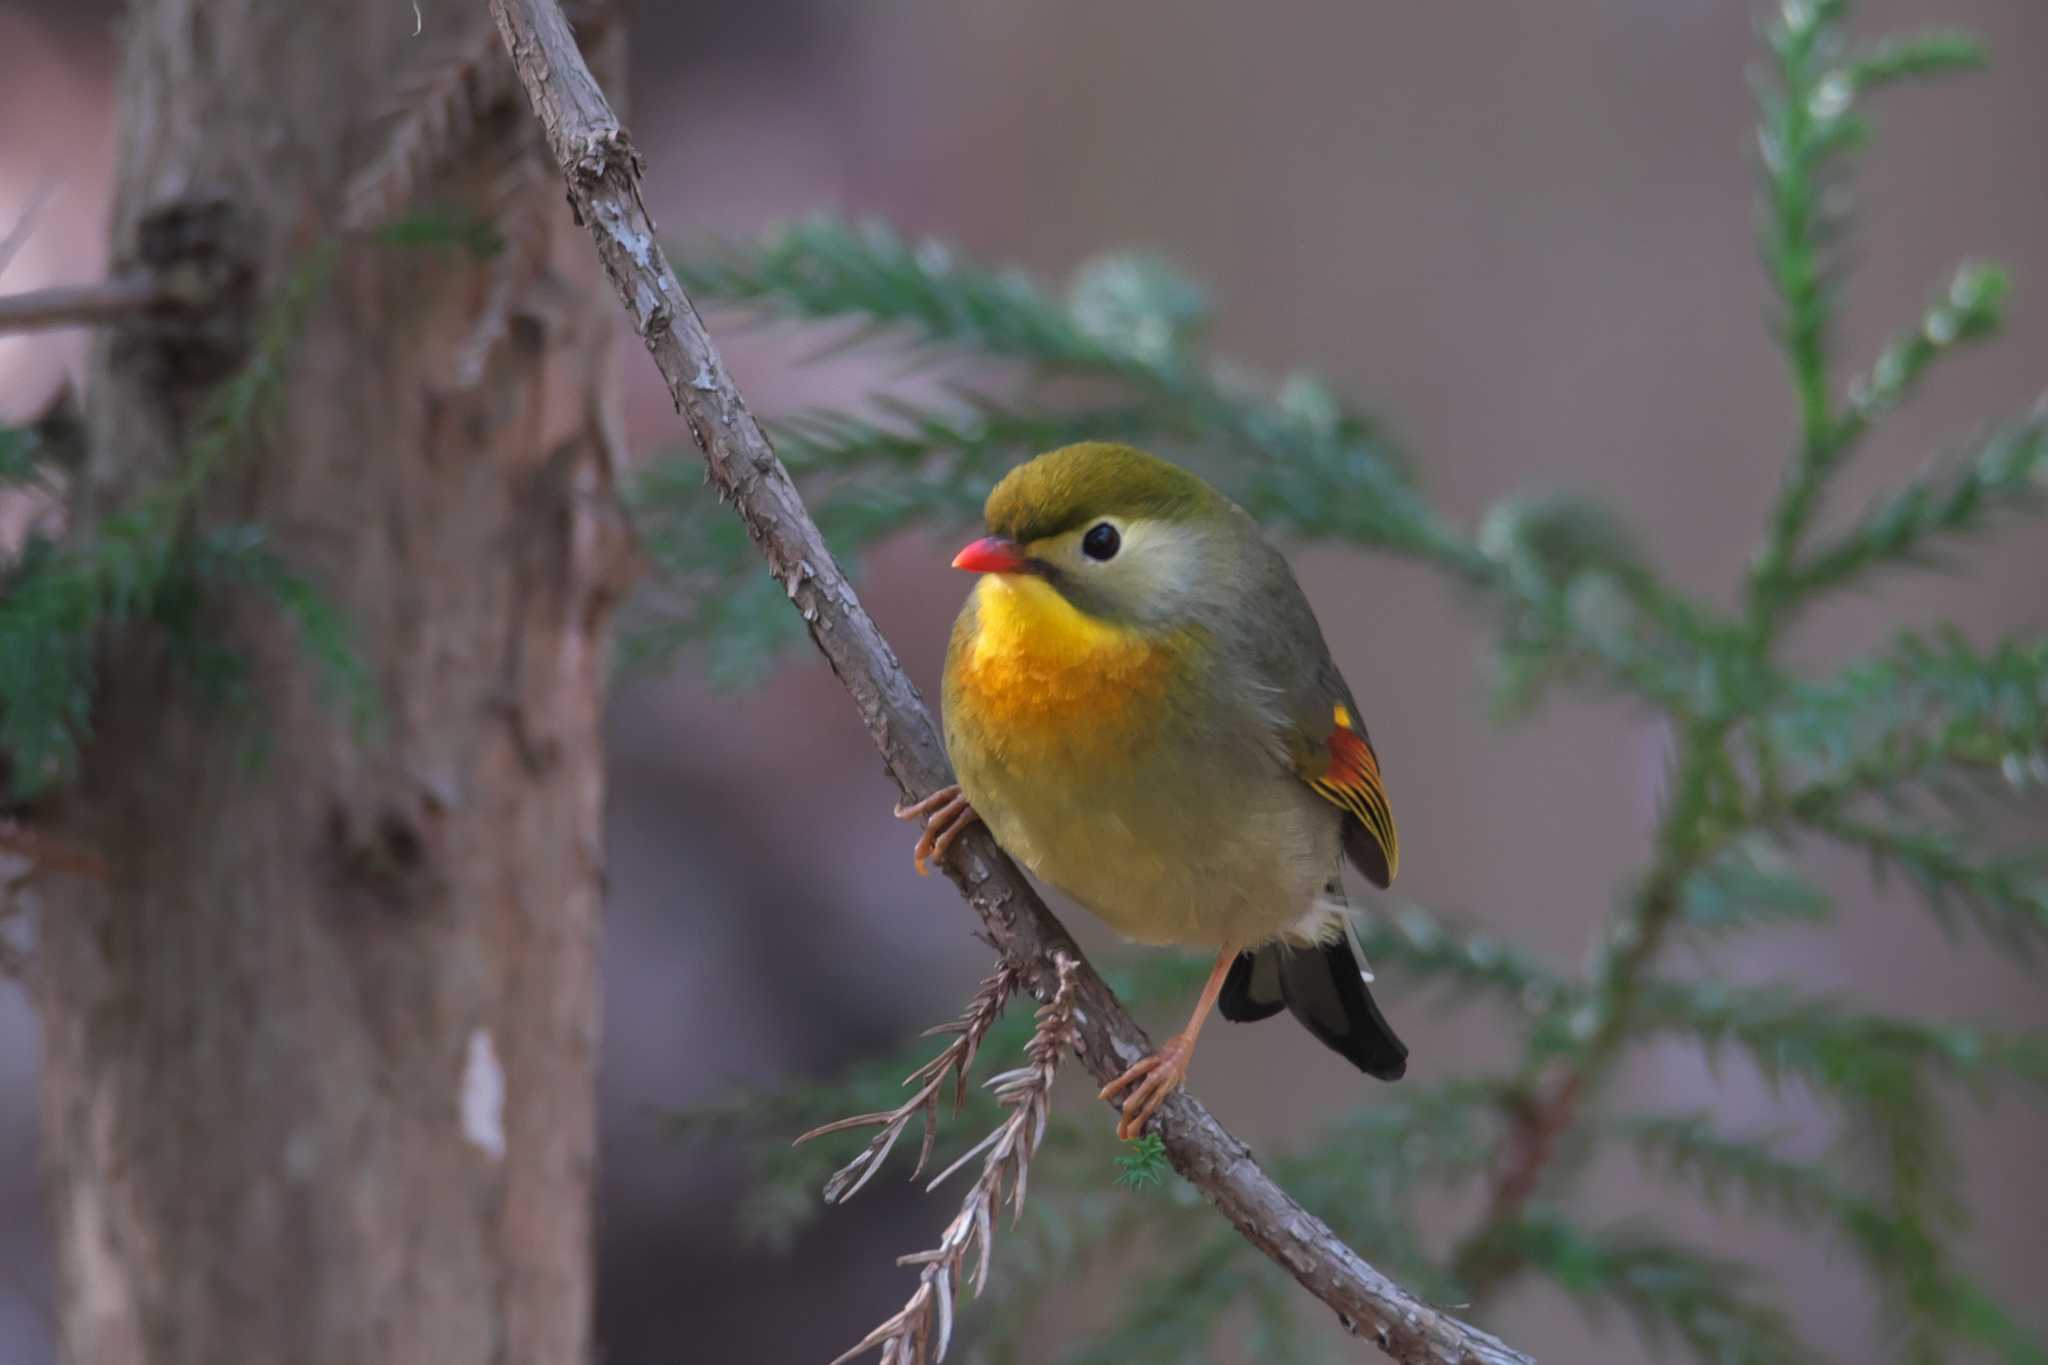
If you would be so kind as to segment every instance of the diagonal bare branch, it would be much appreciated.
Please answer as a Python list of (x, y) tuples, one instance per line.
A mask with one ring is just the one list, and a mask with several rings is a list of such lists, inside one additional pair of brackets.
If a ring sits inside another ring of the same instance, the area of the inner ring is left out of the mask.
[[(860, 604), (731, 378), (660, 247), (640, 193), (641, 160), (595, 81), (555, 0), (487, 0), (564, 177), (572, 207), (591, 233), (601, 260), (705, 458), (710, 480), (735, 506), (752, 538), (846, 688), (904, 796), (921, 798), (952, 780), (938, 731), (891, 649)], [(1529, 1357), (1415, 1298), (1374, 1268), (1269, 1179), (1244, 1147), (1190, 1097), (1176, 1093), (1154, 1121), (1171, 1161), (1247, 1238), (1308, 1290), (1403, 1365), (1530, 1365)], [(956, 842), (944, 865), (995, 945), (1042, 1001), (1058, 989), (1057, 953), (1073, 958), (1074, 1051), (1089, 1071), (1105, 1082), (1150, 1050), (1148, 1041), (1013, 864), (977, 829)]]

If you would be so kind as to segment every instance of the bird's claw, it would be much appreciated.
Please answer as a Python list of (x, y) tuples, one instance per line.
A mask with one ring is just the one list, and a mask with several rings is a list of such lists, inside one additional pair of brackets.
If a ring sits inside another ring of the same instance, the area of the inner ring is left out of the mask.
[(1184, 1081), (1193, 1050), (1192, 1041), (1184, 1034), (1177, 1034), (1150, 1055), (1140, 1060), (1102, 1088), (1097, 1097), (1112, 1101), (1122, 1090), (1131, 1089), (1122, 1105), (1117, 1134), (1120, 1140), (1129, 1141), (1138, 1137), (1147, 1122)]
[(949, 785), (914, 803), (896, 805), (893, 810), (895, 817), (902, 820), (925, 819), (926, 823), (914, 850), (914, 864), (919, 875), (927, 875), (930, 864), (944, 857), (959, 834), (979, 818), (958, 785)]

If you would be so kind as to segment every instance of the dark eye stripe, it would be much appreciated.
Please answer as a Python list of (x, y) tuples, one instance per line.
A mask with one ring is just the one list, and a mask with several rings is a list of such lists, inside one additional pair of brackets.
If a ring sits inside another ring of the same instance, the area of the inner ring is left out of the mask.
[(1120, 548), (1121, 540), (1116, 528), (1107, 521), (1094, 525), (1084, 536), (1081, 547), (1084, 554), (1090, 558), (1099, 561), (1106, 561), (1114, 557)]

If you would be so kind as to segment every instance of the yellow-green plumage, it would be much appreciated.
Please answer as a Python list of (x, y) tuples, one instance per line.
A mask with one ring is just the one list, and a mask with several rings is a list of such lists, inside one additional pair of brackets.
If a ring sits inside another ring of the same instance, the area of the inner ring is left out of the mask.
[[(1010, 472), (987, 502), (988, 529), (1029, 567), (983, 574), (957, 620), (948, 653), (943, 693), (946, 740), (963, 792), (1003, 848), (1132, 940), (1247, 950), (1280, 940), (1303, 945), (1345, 942), (1345, 910), (1335, 877), (1346, 849), (1382, 884), (1393, 861), (1392, 824), (1369, 829), (1352, 811), (1385, 808), (1374, 759), (1363, 805), (1331, 733), (1371, 758), (1353, 703), (1290, 569), (1244, 512), (1191, 474), (1128, 447), (1092, 443), (1051, 452)], [(1083, 546), (1104, 538), (1109, 526), (1117, 548), (1104, 560)]]

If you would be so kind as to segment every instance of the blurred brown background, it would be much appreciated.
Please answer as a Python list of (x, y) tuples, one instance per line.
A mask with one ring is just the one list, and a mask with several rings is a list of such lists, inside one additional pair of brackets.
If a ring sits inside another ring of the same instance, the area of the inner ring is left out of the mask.
[[(1792, 403), (1764, 331), (1768, 302), (1753, 252), (1748, 85), (1756, 7), (1727, 0), (1552, 0), (1539, 4), (1044, 0), (760, 0), (752, 4), (642, 4), (632, 31), (632, 128), (651, 162), (655, 214), (682, 241), (825, 207), (875, 215), (1056, 276), (1105, 248), (1151, 247), (1215, 288), (1220, 349), (1271, 373), (1313, 368), (1391, 417), (1447, 506), (1467, 522), (1505, 493), (1573, 487), (1610, 499), (1646, 528), (1677, 580), (1724, 599), (1743, 568), (1788, 448)], [(677, 1150), (649, 1112), (714, 1094), (736, 1077), (821, 1072), (952, 1014), (986, 961), (948, 887), (916, 879), (876, 761), (830, 675), (798, 657), (767, 685), (737, 695), (710, 690), (693, 667), (624, 683), (615, 697), (600, 1339), (610, 1362), (826, 1360), (900, 1300), (908, 1280), (889, 1263), (944, 1222), (946, 1204), (878, 1190), (781, 1258), (738, 1250), (730, 1229), (736, 1166), (721, 1153)], [(1317, 549), (1299, 560), (1340, 661), (1366, 704), (1401, 809), (1406, 895), (1461, 912), (1561, 962), (1575, 963), (1620, 880), (1642, 859), (1663, 743), (1652, 724), (1614, 705), (1559, 704), (1513, 732), (1489, 723), (1477, 623), (1434, 579), (1413, 569)], [(2047, 7), (2038, 0), (1869, 0), (1865, 31), (1956, 24), (1982, 32), (1997, 59), (1989, 75), (1887, 97), (1862, 203), (1843, 354), (1867, 359), (1968, 253), (2011, 263), (2021, 290), (2008, 339), (1952, 365), (1869, 453), (1835, 512), (2041, 392), (2048, 347)], [(0, 280), (7, 291), (92, 277), (100, 258), (115, 13), (99, 0), (0, 0), (0, 225), (46, 193), (35, 233)], [(1875, 893), (1847, 861), (1831, 866), (1847, 930), (1782, 937), (1725, 970), (1853, 990), (1895, 1007), (2048, 1027), (2048, 1004), (2023, 976), (1975, 944), (1952, 949), (1901, 892)], [(1978, 635), (2048, 624), (2048, 558), (2038, 532), (2005, 536), (1959, 575), (1886, 579), (1881, 593), (1813, 619), (1800, 645), (1816, 660), (1946, 616)], [(18, 992), (0, 990), (0, 1362), (52, 1360), (35, 1178), (35, 1026)], [(2048, 1326), (2048, 1193), (2041, 1114), (2017, 1104), (1965, 1115), (1980, 1268), (2034, 1326)], [(1360, 1097), (1357, 1077), (1298, 1032), (1278, 1027), (1215, 1034), (1194, 1080), (1200, 1095), (1256, 1146), (1273, 1146)], [(1872, 1354), (1877, 1320), (1837, 1257), (1773, 1228), (1685, 1214), (1794, 1288), (1807, 1335), (1844, 1360)], [(961, 583), (934, 540), (895, 546), (864, 579), (870, 603), (929, 694)], [(1736, 1127), (1796, 1122), (1746, 1073), (1673, 1048), (1637, 1056), (1629, 1085), (1646, 1103), (1719, 1106)], [(1547, 1291), (1511, 1298), (1493, 1325), (1543, 1359), (1636, 1360), (1642, 1350), (1622, 1325), (1598, 1337)], [(784, 345), (718, 328), (755, 404), (769, 410), (857, 394), (862, 372), (790, 369)], [(30, 412), (82, 351), (73, 336), (0, 339), (0, 414)], [(1396, 1003), (1421, 1076), (1498, 1054), (1498, 1027), (1478, 1012), (1445, 1021)], [(651, 448), (680, 438), (651, 368), (622, 351), (634, 438)], [(1599, 1207), (1615, 1215), (1658, 1205), (1629, 1169), (1599, 1173)], [(421, 0), (428, 28), (463, 0)]]

